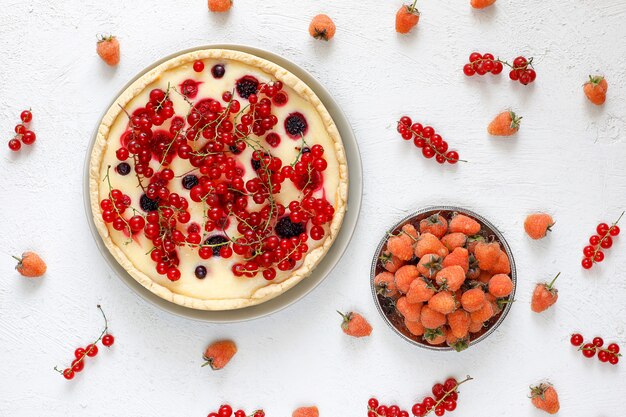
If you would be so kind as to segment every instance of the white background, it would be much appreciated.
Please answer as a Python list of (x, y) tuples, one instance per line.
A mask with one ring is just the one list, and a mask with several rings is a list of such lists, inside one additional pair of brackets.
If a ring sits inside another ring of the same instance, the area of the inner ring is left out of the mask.
[[(625, 2), (620, 0), (563, 2), (499, 0), (490, 10), (473, 11), (465, 0), (418, 1), (423, 16), (416, 30), (404, 37), (393, 31), (398, 1), (238, 1), (227, 15), (209, 15), (204, 1), (33, 1), (3, 0), (0, 21), (0, 187), (0, 416), (204, 416), (226, 401), (249, 410), (263, 406), (270, 417), (286, 417), (297, 405), (318, 404), (322, 416), (364, 416), (367, 399), (372, 395), (407, 408), (444, 377), (472, 375), (476, 380), (464, 386), (455, 416), (540, 416), (527, 399), (529, 385), (546, 378), (558, 387), (564, 416), (615, 417), (623, 415), (623, 397), (626, 392), (626, 362), (615, 367), (584, 359), (567, 341), (572, 330), (626, 344), (626, 243), (621, 235), (603, 263), (587, 273), (580, 268), (581, 249), (599, 221), (613, 221), (626, 206), (626, 157)], [(282, 54), (313, 73), (332, 92), (354, 126), (363, 159), (365, 180), (364, 202), (356, 233), (346, 255), (328, 279), (301, 302), (268, 318), (234, 325), (213, 325), (175, 317), (144, 302), (111, 273), (97, 249), (88, 228), (83, 205), (83, 163), (90, 136), (102, 112), (121, 86), (148, 64), (172, 52), (194, 46), (221, 42), (244, 43)], [(489, 340), (462, 354), (428, 352), (411, 346), (394, 335), (379, 318), (370, 296), (368, 271), (372, 254), (386, 228), (413, 209), (443, 202), (477, 210), (500, 228), (513, 248), (519, 272), (518, 299), (505, 323)], [(432, 124), (469, 163), (442, 167), (424, 158), (395, 132), (395, 121), (405, 112), (423, 123)], [(526, 88), (502, 75), (466, 78), (460, 70), (473, 49), (511, 60), (519, 54), (535, 57), (538, 80)], [(102, 351), (73, 382), (67, 382), (51, 368), (69, 362), (76, 347), (86, 345), (102, 328), (96, 303), (106, 308), (117, 343), (110, 351)], [(203, 347), (215, 338), (234, 338), (241, 350), (228, 367), (217, 373), (200, 366)], [(559, 304), (541, 316), (530, 312), (529, 299), (535, 283), (549, 278), (561, 270)], [(22, 108), (33, 107), (37, 144), (14, 155), (5, 147)], [(44, 279), (29, 281), (16, 275), (10, 255), (29, 249), (40, 251), (50, 266)], [(362, 311), (375, 327), (371, 338), (356, 341), (341, 334), (336, 309)], [(492, 116), (510, 107), (524, 117), (519, 135), (506, 139), (489, 138), (485, 129)], [(522, 233), (525, 214), (537, 210), (550, 211), (557, 221), (554, 232), (544, 241), (531, 241)], [(95, 54), (96, 33), (113, 32), (122, 42), (122, 60), (117, 70), (106, 67)], [(597, 108), (585, 100), (581, 88), (589, 73), (606, 74), (609, 85), (607, 105)], [(337, 37), (327, 44), (311, 39), (306, 31), (311, 17), (321, 11), (335, 18)]]

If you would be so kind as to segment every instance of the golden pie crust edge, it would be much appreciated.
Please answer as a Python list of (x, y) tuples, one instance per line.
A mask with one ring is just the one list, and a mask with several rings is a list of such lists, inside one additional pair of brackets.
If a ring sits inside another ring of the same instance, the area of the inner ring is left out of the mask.
[[(89, 189), (91, 209), (96, 228), (108, 250), (120, 265), (138, 282), (154, 294), (163, 299), (185, 307), (200, 310), (230, 310), (243, 308), (263, 303), (287, 291), (308, 276), (328, 251), (336, 238), (341, 226), (347, 206), (348, 188), (348, 170), (345, 152), (342, 141), (334, 121), (321, 101), (308, 85), (293, 74), (275, 63), (247, 53), (224, 49), (208, 49), (186, 53), (173, 58), (150, 70), (126, 88), (104, 115), (98, 128), (96, 139), (92, 150), (89, 167)], [(129, 102), (149, 85), (158, 79), (163, 72), (194, 61), (211, 58), (239, 61), (258, 68), (291, 88), (313, 106), (323, 120), (327, 131), (334, 144), (336, 157), (338, 161), (339, 182), (335, 202), (335, 214), (328, 233), (321, 245), (310, 252), (304, 257), (301, 265), (286, 279), (280, 283), (271, 283), (255, 291), (250, 298), (226, 299), (201, 299), (178, 294), (157, 283), (137, 268), (121, 249), (114, 243), (109, 235), (109, 231), (101, 216), (101, 209), (99, 203), (99, 188), (101, 184), (101, 166), (107, 146), (107, 139), (111, 126)]]

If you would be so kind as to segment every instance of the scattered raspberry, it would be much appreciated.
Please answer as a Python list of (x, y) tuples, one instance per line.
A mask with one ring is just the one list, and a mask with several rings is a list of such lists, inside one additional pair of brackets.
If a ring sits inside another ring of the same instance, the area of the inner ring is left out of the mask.
[(22, 276), (32, 278), (39, 277), (45, 274), (47, 268), (46, 264), (41, 257), (37, 254), (33, 252), (27, 251), (22, 254), (21, 258), (14, 256), (12, 257), (18, 261), (18, 263), (15, 268)]
[(203, 357), (206, 362), (202, 365), (203, 367), (208, 365), (214, 370), (219, 370), (224, 368), (230, 361), (237, 352), (237, 346), (233, 341), (227, 340), (215, 342), (209, 345), (204, 352)]
[(352, 312), (345, 314), (338, 311), (338, 313), (342, 316), (343, 320), (341, 327), (344, 333), (350, 336), (358, 338), (363, 337), (369, 336), (372, 332), (372, 328), (371, 326), (364, 317), (357, 313)]
[(97, 45), (97, 53), (100, 57), (107, 65), (111, 66), (115, 66), (119, 64), (120, 60), (120, 46), (119, 42), (115, 36), (109, 35), (101, 35), (98, 40)]
[(314, 17), (311, 22), (309, 26), (309, 34), (316, 39), (321, 40), (328, 41), (334, 37), (336, 31), (336, 27), (334, 23), (330, 17), (324, 14), (319, 14)]

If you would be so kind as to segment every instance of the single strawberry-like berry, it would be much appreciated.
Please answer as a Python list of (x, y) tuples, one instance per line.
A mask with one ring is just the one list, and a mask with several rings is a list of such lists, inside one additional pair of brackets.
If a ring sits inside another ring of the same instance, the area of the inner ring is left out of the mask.
[(292, 222), (290, 216), (285, 216), (279, 219), (275, 227), (275, 231), (277, 235), (281, 238), (286, 239), (298, 236), (305, 232), (305, 227), (303, 223), (296, 223)]
[(550, 283), (543, 283), (537, 284), (533, 293), (531, 304), (532, 311), (538, 313), (542, 312), (546, 310), (557, 302), (558, 298), (558, 290), (554, 288), (554, 284), (560, 274), (560, 271)]
[(225, 12), (229, 10), (232, 6), (233, 4), (233, 0), (208, 0), (208, 7), (209, 11), (214, 12)]
[(293, 411), (292, 416), (293, 417), (319, 417), (319, 411), (317, 407), (316, 406), (312, 406), (310, 407), (300, 407)]
[(416, 5), (417, 0), (416, 0), (411, 4), (405, 4), (400, 7), (396, 14), (395, 28), (397, 33), (405, 34), (408, 33), (418, 24), (420, 16), (420, 12), (417, 10)]
[(45, 274), (47, 268), (46, 264), (39, 255), (33, 252), (28, 251), (23, 253), (21, 258), (14, 256), (12, 257), (18, 261), (18, 263), (15, 268), (21, 275), (30, 278), (39, 277)]
[(321, 40), (327, 41), (333, 38), (335, 34), (336, 28), (335, 24), (330, 17), (324, 14), (319, 14), (314, 17), (311, 22), (309, 27), (309, 31), (310, 35), (316, 39)]
[(497, 1), (495, 0), (470, 0), (470, 4), (472, 8), (480, 9), (488, 7), (492, 5)]
[(608, 89), (608, 84), (604, 77), (600, 76), (591, 76), (590, 74), (589, 79), (584, 85), (583, 90), (586, 96), (593, 104), (597, 105), (601, 105), (605, 102), (606, 98), (606, 93)]
[(357, 313), (352, 312), (345, 314), (338, 311), (338, 313), (342, 316), (343, 320), (341, 326), (344, 333), (350, 336), (359, 338), (368, 336), (372, 333), (372, 328), (371, 326), (364, 317)]
[(258, 93), (259, 83), (257, 79), (251, 76), (245, 76), (236, 82), (236, 89), (238, 93), (242, 98), (247, 99), (252, 95)]
[(531, 392), (530, 394), (533, 405), (537, 408), (551, 414), (555, 414), (560, 410), (560, 405), (558, 395), (553, 386), (547, 383), (543, 383), (539, 385), (531, 387)]
[(499, 136), (510, 136), (514, 134), (519, 130), (520, 124), (522, 117), (517, 116), (513, 111), (506, 111), (497, 115), (489, 125), (487, 130), (490, 135)]
[(203, 357), (206, 362), (201, 366), (205, 366), (209, 365), (214, 370), (218, 370), (225, 367), (237, 352), (236, 344), (233, 341), (227, 340), (215, 342), (208, 346), (205, 351)]
[(110, 36), (101, 36), (97, 43), (97, 53), (100, 57), (106, 64), (110, 66), (115, 66), (119, 64), (120, 58), (120, 46), (119, 42), (115, 36), (108, 35)]
[(554, 220), (552, 218), (549, 214), (543, 213), (534, 213), (529, 215), (528, 215), (524, 223), (524, 228), (529, 237), (535, 240), (545, 237), (548, 231), (552, 231), (551, 227), (555, 224)]
[(305, 117), (300, 113), (296, 112), (288, 115), (284, 123), (285, 129), (288, 135), (293, 138), (299, 138), (305, 134), (308, 128), (308, 124)]

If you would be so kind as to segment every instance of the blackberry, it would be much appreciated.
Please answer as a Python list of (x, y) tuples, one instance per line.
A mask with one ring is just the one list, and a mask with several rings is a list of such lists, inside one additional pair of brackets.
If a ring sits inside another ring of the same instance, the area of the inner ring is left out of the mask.
[(301, 153), (303, 154), (312, 152), (311, 151), (309, 147), (308, 147), (303, 147)]
[(116, 170), (119, 175), (125, 176), (129, 174), (131, 170), (131, 168), (129, 164), (125, 162), (122, 162), (117, 165)]
[(237, 155), (241, 153), (243, 151), (240, 151), (235, 145), (231, 145), (230, 144), (229, 149), (234, 155)]
[(300, 113), (295, 112), (291, 114), (286, 118), (284, 123), (285, 129), (288, 134), (293, 137), (298, 137), (305, 134), (308, 127), (305, 117)]
[(211, 72), (214, 78), (219, 79), (223, 77), (225, 73), (225, 70), (224, 65), (220, 64), (216, 64), (211, 68)]
[(213, 256), (220, 256), (220, 250), (223, 246), (227, 245), (229, 241), (225, 236), (221, 235), (215, 235), (206, 239), (204, 243), (207, 245), (212, 245)]
[(198, 177), (192, 174), (188, 175), (186, 175), (182, 180), (182, 184), (185, 189), (190, 190), (199, 183)]
[(150, 199), (144, 194), (143, 194), (140, 199), (140, 207), (146, 212), (150, 212), (155, 211), (157, 210), (159, 206), (158, 201)]
[(275, 227), (275, 231), (278, 236), (283, 239), (288, 238), (295, 237), (305, 232), (305, 228), (303, 223), (293, 223), (288, 215), (279, 219)]
[(204, 266), (200, 265), (195, 268), (195, 276), (199, 279), (203, 279), (206, 277), (207, 273), (207, 268)]
[[(254, 170), (257, 171), (261, 168), (262, 164), (261, 160), (257, 160), (253, 158), (251, 158), (251, 164)], [(263, 153), (263, 157), (268, 156), (267, 153)]]
[(249, 76), (245, 76), (237, 81), (236, 85), (236, 89), (238, 93), (242, 98), (247, 99), (251, 95), (257, 93), (258, 89), (258, 81), (253, 77)]

